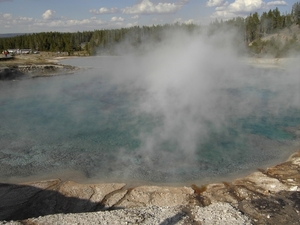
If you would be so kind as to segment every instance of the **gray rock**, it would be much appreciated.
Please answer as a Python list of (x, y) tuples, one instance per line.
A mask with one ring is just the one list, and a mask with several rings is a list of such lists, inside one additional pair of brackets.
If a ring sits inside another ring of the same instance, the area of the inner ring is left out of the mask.
[[(56, 224), (62, 225), (85, 224), (105, 224), (110, 225), (129, 224), (170, 225), (176, 224), (180, 225), (187, 224), (201, 224), (240, 225), (244, 224), (248, 225), (252, 222), (245, 216), (228, 204), (226, 203), (216, 203), (206, 207), (195, 207), (189, 214), (181, 207), (159, 207), (155, 206), (116, 210), (112, 211), (97, 212), (91, 213), (67, 214), (59, 214), (29, 219), (21, 222), (28, 224), (35, 224), (52, 225)], [(10, 222), (4, 223), (1, 224), (22, 224), (17, 222)]]
[[(0, 220), (4, 220), (0, 224), (135, 224), (252, 224), (300, 224), (300, 150), (291, 156), (286, 162), (270, 168), (253, 173), (248, 176), (229, 182), (217, 183), (199, 187), (195, 185), (188, 187), (175, 187), (141, 186), (130, 188), (126, 188), (125, 184), (81, 184), (71, 181), (52, 180), (22, 184), (0, 184)], [(22, 222), (14, 221), (6, 222), (10, 220), (19, 220)]]

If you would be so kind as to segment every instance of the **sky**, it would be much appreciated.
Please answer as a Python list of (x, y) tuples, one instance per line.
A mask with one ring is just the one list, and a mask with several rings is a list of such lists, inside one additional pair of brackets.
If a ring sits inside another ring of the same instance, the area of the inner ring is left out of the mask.
[(204, 25), (216, 19), (222, 19), (224, 20), (239, 16), (245, 17), (254, 12), (261, 13), (278, 7), (282, 14), (290, 13), (293, 4), (297, 2), (296, 0), (276, 1), (278, 0), (177, 0), (50, 0), (0, 0), (0, 34), (11, 33), (32, 33), (53, 31), (64, 32), (90, 31), (104, 29), (115, 29), (134, 26), (149, 26), (161, 24), (182, 23), (191, 23)]

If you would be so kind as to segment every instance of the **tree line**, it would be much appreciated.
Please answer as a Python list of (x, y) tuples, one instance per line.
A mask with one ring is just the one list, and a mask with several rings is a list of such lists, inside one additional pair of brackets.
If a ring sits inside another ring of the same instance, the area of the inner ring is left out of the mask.
[[(191, 24), (181, 24), (177, 23), (170, 25), (170, 24), (151, 26), (145, 26), (141, 27), (137, 26), (128, 28), (87, 31), (71, 33), (51, 32), (46, 32), (27, 34), (12, 37), (0, 38), (0, 49), (17, 49), (28, 48), (39, 51), (66, 52), (71, 55), (78, 51), (85, 51), (86, 54), (91, 55), (95, 54), (99, 52), (111, 54), (116, 50), (116, 46), (120, 43), (126, 41), (133, 47), (138, 48), (144, 43), (154, 42), (159, 42), (163, 37), (166, 30), (181, 29), (191, 32), (197, 30), (201, 30), (202, 26)], [(252, 43), (249, 50), (255, 53), (259, 53), (263, 50), (267, 52), (269, 48), (276, 48), (280, 49), (287, 48), (300, 48), (297, 44), (297, 37), (287, 41), (283, 46), (278, 47), (279, 43), (274, 39), (267, 42), (261, 41), (261, 38), (269, 34), (273, 34), (284, 28), (290, 28), (292, 24), (298, 24), (300, 27), (300, 4), (299, 2), (292, 5), (292, 11), (282, 15), (278, 8), (264, 12), (260, 15), (256, 12), (245, 18), (238, 17), (225, 21), (216, 20), (209, 25), (209, 29), (211, 33), (218, 31), (226, 26), (236, 27), (238, 32), (237, 36), (238, 40), (246, 45)], [(274, 54), (278, 56), (278, 51)]]
[(225, 22), (217, 20), (210, 25), (219, 26), (224, 24), (228, 24), (237, 27), (241, 31), (243, 31), (244, 35), (244, 40), (248, 42), (248, 43), (253, 41), (266, 35), (269, 34), (275, 33), (284, 28), (289, 28), (292, 24), (296, 24), (300, 25), (300, 3), (295, 3), (292, 8), (292, 12), (281, 16), (281, 14), (277, 7), (273, 10), (269, 10), (268, 12), (263, 12), (261, 16), (256, 12), (252, 14), (245, 18), (239, 17), (228, 20)]
[(6, 38), (0, 38), (0, 49), (20, 49), (24, 48), (29, 49), (40, 51), (49, 51), (54, 52), (58, 51), (69, 52), (70, 54), (75, 51), (79, 51), (83, 49), (81, 49), (81, 43), (84, 43), (90, 40), (94, 32), (88, 31), (83, 32), (71, 33), (49, 32), (45, 32), (28, 34), (20, 35), (14, 37)]
[(168, 29), (177, 29), (179, 28), (187, 30), (192, 30), (199, 26), (192, 24), (186, 25), (186, 24), (178, 24), (169, 25), (145, 26), (141, 27), (137, 26), (128, 28), (87, 31), (71, 33), (51, 32), (46, 32), (27, 34), (6, 38), (0, 38), (0, 49), (21, 49), (25, 48), (40, 51), (63, 52), (67, 52), (71, 55), (77, 51), (86, 51), (87, 54), (92, 55), (96, 53), (96, 51), (101, 51), (107, 53), (113, 53), (115, 46), (119, 43), (126, 41), (134, 47), (137, 47), (144, 43), (151, 41), (156, 42), (161, 40), (164, 31)]

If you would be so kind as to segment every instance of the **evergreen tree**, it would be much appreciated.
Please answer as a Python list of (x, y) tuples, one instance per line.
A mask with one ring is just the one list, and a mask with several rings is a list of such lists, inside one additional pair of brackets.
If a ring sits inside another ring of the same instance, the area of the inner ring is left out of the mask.
[(292, 16), (293, 20), (296, 24), (300, 25), (300, 3), (298, 2), (296, 3), (292, 6)]

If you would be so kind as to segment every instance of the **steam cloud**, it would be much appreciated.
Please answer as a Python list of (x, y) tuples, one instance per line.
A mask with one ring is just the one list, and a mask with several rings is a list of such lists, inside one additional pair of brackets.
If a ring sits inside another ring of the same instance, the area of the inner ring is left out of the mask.
[[(53, 93), (65, 93), (74, 95), (80, 100), (81, 96), (88, 96), (92, 99), (103, 99), (110, 101), (110, 94), (117, 93), (121, 96), (134, 94), (134, 100), (130, 112), (135, 119), (126, 122), (126, 116), (122, 119), (109, 117), (110, 108), (105, 109), (95, 105), (93, 109), (87, 106), (87, 100), (77, 102), (68, 106), (66, 120), (71, 120), (75, 129), (81, 129), (83, 133), (95, 124), (100, 128), (104, 124), (96, 117), (86, 118), (86, 112), (91, 109), (95, 113), (107, 110), (107, 120), (120, 119), (119, 127), (125, 122), (137, 127), (137, 133), (130, 130), (124, 131), (134, 135), (139, 144), (132, 150), (122, 147), (118, 147), (112, 161), (104, 162), (104, 155), (96, 151), (87, 155), (81, 154), (73, 158), (77, 167), (96, 177), (101, 173), (118, 178), (157, 181), (162, 182), (200, 179), (215, 173), (221, 174), (253, 166), (275, 156), (275, 152), (286, 145), (292, 148), (290, 143), (277, 141), (273, 129), (282, 129), (286, 126), (297, 126), (300, 122), (299, 112), (300, 106), (298, 67), (292, 62), (281, 68), (258, 68), (249, 64), (246, 57), (241, 56), (237, 50), (234, 42), (236, 35), (233, 30), (212, 35), (204, 31), (200, 33), (189, 34), (177, 31), (167, 32), (164, 39), (159, 43), (143, 46), (144, 51), (140, 53), (130, 52), (128, 46), (120, 46), (119, 52), (125, 54), (121, 57), (95, 57), (96, 63), (89, 65), (92, 69), (56, 82), (44, 89), (44, 93), (49, 101), (54, 102), (62, 98), (67, 102), (66, 98)], [(259, 130), (259, 124), (273, 124), (264, 129), (265, 136), (259, 131), (255, 133), (254, 129)], [(290, 118), (287, 124), (273, 121), (282, 117)], [(79, 157), (87, 157), (86, 161), (80, 162)], [(72, 61), (80, 65), (82, 59)], [(109, 106), (113, 107), (123, 102), (118, 102)], [(110, 87), (114, 87), (114, 93), (110, 92)], [(110, 166), (110, 171), (103, 168)], [(20, 96), (25, 94), (21, 89)], [(101, 83), (103, 90), (99, 90)], [(97, 128), (92, 131), (98, 133)], [(103, 88), (103, 82), (107, 88)]]
[[(211, 35), (205, 32), (192, 34), (177, 32), (166, 33), (165, 38), (158, 44), (154, 46), (144, 46), (145, 49), (152, 49), (144, 54), (136, 56), (127, 52), (127, 56), (117, 65), (111, 66), (113, 81), (120, 84), (126, 84), (129, 89), (142, 89), (143, 93), (139, 98), (135, 111), (136, 115), (145, 114), (157, 119), (153, 121), (155, 125), (151, 131), (138, 134), (142, 144), (139, 149), (139, 153), (143, 160), (143, 167), (164, 171), (176, 167), (184, 170), (196, 161), (206, 163), (208, 159), (201, 159), (200, 146), (209, 141), (220, 141), (211, 137), (211, 128), (225, 137), (235, 122), (238, 136), (243, 126), (237, 121), (243, 121), (247, 118), (276, 117), (288, 113), (290, 109), (299, 109), (299, 79), (297, 75), (295, 65), (283, 68), (256, 68), (248, 64), (249, 59), (240, 55), (241, 50), (236, 48), (234, 41), (236, 36), (234, 29), (229, 31)], [(231, 158), (230, 151), (239, 152), (240, 158), (247, 157), (242, 151), (247, 151), (247, 146), (238, 145), (239, 149), (223, 149), (221, 155), (225, 158)], [(262, 145), (252, 150), (251, 157), (256, 160), (254, 155), (259, 152), (264, 144), (260, 143)], [(212, 149), (203, 150), (215, 154)], [(163, 178), (172, 180), (169, 175)], [(136, 170), (142, 170), (140, 165)], [(120, 160), (122, 161), (123, 153)]]

